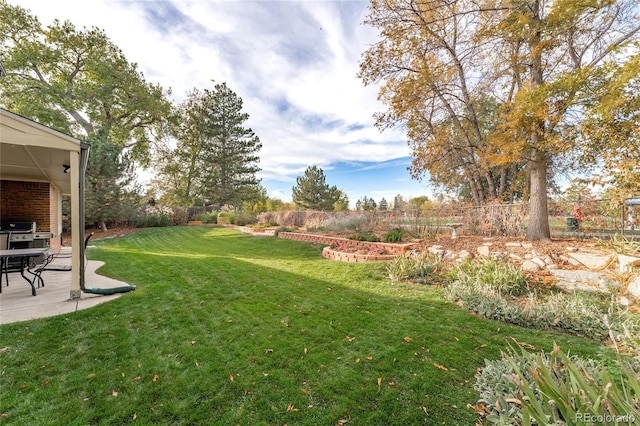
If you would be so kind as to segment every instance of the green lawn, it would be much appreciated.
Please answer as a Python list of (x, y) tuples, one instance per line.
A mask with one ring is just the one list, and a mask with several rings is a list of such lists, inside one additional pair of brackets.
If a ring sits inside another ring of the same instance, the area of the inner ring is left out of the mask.
[(179, 227), (145, 229), (126, 237), (95, 242), (88, 256), (107, 262), (99, 272), (138, 286), (136, 291), (86, 311), (0, 327), (0, 423), (30, 425), (141, 424), (302, 425), (381, 425), (440, 424), (473, 425), (478, 418), (466, 404), (475, 404), (474, 375), (485, 358), (497, 359), (512, 339), (549, 351), (556, 340), (564, 350), (593, 357), (603, 350), (598, 343), (561, 334), (535, 331), (477, 318), (442, 299), (438, 288), (389, 283), (382, 264), (346, 264), (321, 258), (321, 246), (275, 238), (255, 237), (227, 228)]

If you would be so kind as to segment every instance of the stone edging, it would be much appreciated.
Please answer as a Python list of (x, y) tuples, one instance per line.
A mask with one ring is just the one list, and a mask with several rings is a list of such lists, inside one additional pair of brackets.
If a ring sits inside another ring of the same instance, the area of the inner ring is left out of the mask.
[(333, 250), (328, 246), (323, 249), (322, 254), (324, 258), (345, 262), (358, 262), (381, 261), (391, 260), (398, 256), (396, 254), (384, 255), (373, 255), (354, 253), (345, 252)]
[(292, 232), (279, 232), (278, 235), (279, 238), (316, 243), (331, 245), (333, 243), (342, 243), (357, 247), (366, 248), (377, 248), (384, 249), (395, 255), (398, 255), (410, 250), (415, 246), (411, 243), (400, 244), (376, 242), (359, 241), (342, 238), (323, 235)]

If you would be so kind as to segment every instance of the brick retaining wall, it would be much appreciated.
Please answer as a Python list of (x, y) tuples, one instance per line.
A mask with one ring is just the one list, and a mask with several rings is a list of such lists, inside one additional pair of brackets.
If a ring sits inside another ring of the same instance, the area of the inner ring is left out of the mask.
[(345, 262), (359, 262), (382, 261), (391, 260), (398, 256), (397, 254), (383, 255), (371, 255), (355, 253), (344, 252), (333, 250), (328, 246), (324, 248), (322, 253), (323, 257), (334, 260)]
[(396, 255), (398, 255), (410, 250), (415, 246), (411, 243), (400, 244), (362, 241), (357, 241), (344, 238), (334, 237), (324, 235), (300, 233), (296, 232), (279, 232), (277, 237), (281, 238), (300, 241), (330, 245), (333, 243), (342, 243), (357, 247), (368, 248), (374, 247), (384, 249)]

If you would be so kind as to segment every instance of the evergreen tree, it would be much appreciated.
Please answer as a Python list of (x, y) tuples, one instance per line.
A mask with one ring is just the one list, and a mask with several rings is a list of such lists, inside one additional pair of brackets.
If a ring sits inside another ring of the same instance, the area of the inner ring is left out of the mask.
[(188, 98), (179, 108), (181, 120), (175, 134), (178, 143), (174, 149), (167, 148), (158, 156), (160, 177), (155, 183), (165, 199), (184, 205), (230, 205), (237, 208), (246, 202), (259, 202), (262, 190), (255, 174), (260, 170), (257, 165), (259, 158), (257, 154), (262, 146), (258, 138), (251, 129), (243, 125), (249, 117), (247, 113), (242, 113), (243, 100), (223, 83), (215, 85), (213, 90), (205, 89), (203, 93), (195, 89), (188, 94)]
[(378, 205), (378, 209), (381, 210), (388, 210), (388, 204), (387, 200), (383, 197), (380, 201)]
[(338, 190), (336, 186), (329, 186), (325, 181), (326, 178), (322, 169), (315, 166), (310, 166), (305, 170), (305, 174), (296, 178), (296, 186), (293, 187), (292, 197), (295, 204), (304, 209), (331, 211), (334, 209), (334, 205), (341, 197), (342, 191)]
[(356, 204), (357, 210), (372, 211), (376, 209), (377, 205), (374, 199), (366, 196), (363, 197), (363, 198), (359, 200)]

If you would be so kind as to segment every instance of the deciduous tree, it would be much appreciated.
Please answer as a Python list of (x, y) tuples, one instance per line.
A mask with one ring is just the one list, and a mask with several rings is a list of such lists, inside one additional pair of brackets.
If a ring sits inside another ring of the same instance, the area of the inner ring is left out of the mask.
[[(628, 43), (638, 39), (637, 5), (634, 0), (576, 2), (572, 0), (503, 0), (494, 2), (417, 0), (372, 0), (367, 22), (381, 30), (382, 41), (364, 52), (360, 74), (366, 84), (384, 80), (379, 96), (388, 106), (388, 111), (377, 118), (381, 126), (406, 125), (413, 152), (413, 175), (428, 171), (441, 180), (447, 170), (456, 170), (467, 181), (474, 200), (478, 203), (500, 195), (500, 189), (509, 187), (509, 175), (518, 172), (517, 167), (524, 164), (529, 181), (530, 216), (527, 238), (531, 240), (550, 239), (547, 200), (549, 168), (556, 156), (564, 156), (577, 146), (566, 135), (566, 128), (581, 117), (583, 99), (591, 87), (592, 78), (601, 74), (603, 68), (616, 69), (638, 51)], [(495, 114), (479, 113), (487, 102), (496, 102)]]

